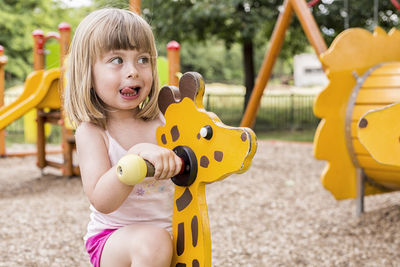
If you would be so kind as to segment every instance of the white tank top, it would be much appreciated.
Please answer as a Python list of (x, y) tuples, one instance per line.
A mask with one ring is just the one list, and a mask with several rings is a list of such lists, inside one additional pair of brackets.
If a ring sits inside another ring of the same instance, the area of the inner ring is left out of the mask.
[[(108, 214), (104, 214), (98, 211), (90, 204), (91, 213), (90, 217), (90, 221), (87, 228), (87, 233), (84, 238), (85, 242), (90, 237), (106, 229), (116, 229), (127, 225), (138, 224), (149, 224), (156, 225), (165, 229), (172, 233), (172, 217), (174, 186), (170, 179), (164, 180), (156, 180), (151, 177), (146, 177), (142, 182), (134, 186), (133, 190), (121, 206), (115, 211)], [(110, 161), (112, 166), (116, 165), (120, 158), (128, 152), (115, 140), (111, 137), (107, 130), (105, 132), (109, 140), (108, 153)]]

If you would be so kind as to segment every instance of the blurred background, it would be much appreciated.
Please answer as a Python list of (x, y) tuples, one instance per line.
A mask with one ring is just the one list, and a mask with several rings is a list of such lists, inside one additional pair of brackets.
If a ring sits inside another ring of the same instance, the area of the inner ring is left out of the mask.
[[(150, 24), (154, 30), (159, 56), (166, 56), (166, 44), (173, 39), (181, 44), (180, 53), (181, 72), (192, 71), (200, 72), (206, 81), (206, 96), (204, 100), (206, 109), (214, 112), (228, 125), (238, 126), (250, 96), (273, 30), (284, 0), (146, 0), (141, 3), (142, 15)], [(254, 128), (259, 138), (269, 138), (302, 141), (312, 141), (319, 119), (314, 116), (312, 106), (316, 95), (329, 83), (318, 59), (309, 43), (297, 18), (294, 15), (267, 88), (264, 93)], [(0, 45), (4, 47), (4, 53), (8, 58), (8, 62), (5, 66), (5, 105), (13, 101), (23, 91), (23, 84), (28, 74), (33, 71), (33, 43), (32, 32), (40, 27), (45, 33), (56, 31), (59, 24), (64, 21), (71, 25), (72, 34), (83, 17), (95, 9), (106, 7), (129, 8), (129, 0), (23, 0), (0, 0)], [(342, 0), (320, 0), (310, 9), (328, 46), (339, 33), (350, 27), (359, 27), (372, 31), (376, 25), (387, 31), (399, 24), (398, 12), (390, 0), (360, 0), (356, 1)], [(7, 127), (6, 143), (27, 142), (24, 132), (24, 123), (22, 117)], [(46, 45), (46, 69), (59, 66), (57, 41)], [(59, 143), (60, 133), (54, 126), (49, 135), (49, 142)]]

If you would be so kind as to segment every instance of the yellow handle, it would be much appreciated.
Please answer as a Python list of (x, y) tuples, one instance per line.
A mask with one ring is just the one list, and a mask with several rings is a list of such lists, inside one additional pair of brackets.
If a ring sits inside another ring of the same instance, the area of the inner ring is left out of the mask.
[(117, 176), (122, 183), (132, 186), (137, 184), (141, 182), (147, 175), (148, 170), (148, 166), (143, 158), (137, 155), (132, 154), (128, 154), (120, 159), (116, 167)]

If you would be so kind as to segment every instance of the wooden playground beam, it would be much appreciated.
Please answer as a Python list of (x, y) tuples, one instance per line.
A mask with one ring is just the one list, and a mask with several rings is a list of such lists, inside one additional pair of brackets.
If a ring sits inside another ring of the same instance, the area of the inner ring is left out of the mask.
[(179, 82), (180, 64), (180, 45), (178, 42), (174, 41), (170, 41), (167, 45), (167, 55), (169, 71), (169, 76), (168, 83), (169, 85), (178, 86)]
[(129, 3), (129, 7), (130, 11), (134, 12), (139, 15), (141, 15), (141, 0), (130, 0)]
[(248, 104), (241, 122), (241, 126), (253, 128), (264, 91), (266, 87), (275, 63), (284, 41), (285, 34), (290, 24), (293, 13), (293, 11), (296, 13), (310, 43), (313, 47), (318, 56), (327, 50), (327, 46), (311, 13), (305, 1), (303, 0), (284, 0), (283, 9), (279, 16), (271, 37), (269, 46), (266, 53)]
[(318, 57), (327, 50), (327, 46), (320, 32), (318, 25), (317, 25), (313, 16), (310, 10), (305, 1), (294, 0), (290, 0), (291, 5), (292, 5), (295, 12), (310, 43), (313, 47)]

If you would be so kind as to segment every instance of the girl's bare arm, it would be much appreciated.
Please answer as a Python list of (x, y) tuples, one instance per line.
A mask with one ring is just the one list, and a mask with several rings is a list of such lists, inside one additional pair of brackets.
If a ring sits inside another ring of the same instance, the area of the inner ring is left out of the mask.
[(99, 211), (103, 213), (109, 213), (117, 209), (125, 200), (131, 191), (133, 187), (125, 185), (119, 181), (116, 175), (114, 167), (110, 163), (104, 136), (102, 130), (90, 123), (82, 123), (75, 132), (79, 164), (83, 186), (83, 188), (91, 204)]
[[(103, 213), (109, 213), (121, 206), (133, 188), (133, 186), (126, 185), (119, 181), (116, 174), (115, 166), (111, 166), (109, 159), (103, 131), (93, 124), (87, 123), (83, 123), (78, 128), (76, 132), (76, 140), (79, 163), (84, 191), (88, 197), (92, 205), (99, 211)], [(171, 150), (149, 143), (140, 143), (131, 148), (128, 153), (136, 154), (149, 161), (155, 166), (155, 179), (167, 179), (179, 173), (182, 163), (180, 159)]]

